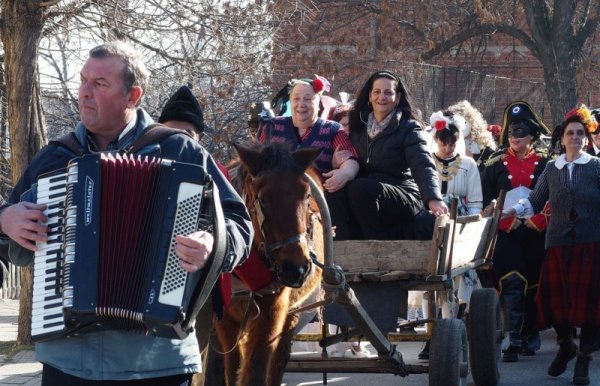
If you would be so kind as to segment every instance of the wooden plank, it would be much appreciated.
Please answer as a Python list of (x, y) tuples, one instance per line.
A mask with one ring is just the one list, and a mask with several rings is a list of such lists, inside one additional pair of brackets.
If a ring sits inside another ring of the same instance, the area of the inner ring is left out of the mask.
[(475, 263), (483, 263), (485, 258), (488, 257), (497, 228), (497, 219), (493, 217), (465, 216), (453, 221), (446, 216), (441, 216), (436, 219), (436, 223), (432, 240), (423, 241), (419, 240), (392, 240), (388, 241), (372, 240), (358, 240), (334, 241), (334, 263), (342, 267), (346, 275), (346, 280), (350, 282), (361, 281), (383, 281), (406, 280), (433, 275), (450, 275), (454, 271), (459, 271), (461, 267), (471, 266)]
[(436, 273), (438, 269), (440, 256), (441, 256), (441, 249), (442, 249), (446, 239), (447, 233), (446, 231), (449, 220), (449, 216), (441, 216), (436, 218), (432, 240), (429, 259), (427, 270), (427, 272), (432, 273)]
[(459, 267), (484, 257), (493, 221), (492, 217), (487, 217), (477, 221), (462, 223), (458, 222), (456, 225), (454, 243), (452, 265), (452, 269)]
[(382, 272), (399, 271), (421, 273), (426, 273), (432, 241), (408, 240), (380, 241), (376, 240), (349, 240), (347, 241), (334, 241), (334, 262), (342, 267), (345, 272)]

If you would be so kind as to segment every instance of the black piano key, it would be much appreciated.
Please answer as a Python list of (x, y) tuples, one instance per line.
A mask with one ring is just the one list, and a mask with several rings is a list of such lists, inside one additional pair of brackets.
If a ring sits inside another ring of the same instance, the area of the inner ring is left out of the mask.
[[(62, 311), (57, 313), (46, 315), (43, 316), (43, 320), (55, 319), (60, 317), (61, 319), (63, 316), (63, 315)], [(49, 306), (48, 308), (50, 308)]]
[(44, 297), (44, 301), (48, 301), (62, 299), (62, 297), (60, 293), (56, 293), (56, 294), (49, 296)]
[(48, 329), (54, 327), (59, 326), (63, 326), (64, 324), (64, 323), (61, 319), (60, 321), (52, 322), (53, 323), (44, 324), (44, 328)]

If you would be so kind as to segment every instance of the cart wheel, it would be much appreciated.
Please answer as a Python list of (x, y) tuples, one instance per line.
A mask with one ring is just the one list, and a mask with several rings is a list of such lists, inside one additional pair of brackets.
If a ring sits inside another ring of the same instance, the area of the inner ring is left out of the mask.
[(467, 386), (468, 364), (467, 335), (464, 323), (458, 319), (441, 319), (434, 322), (433, 332), (431, 342), (429, 364), (429, 386)]
[(485, 386), (490, 386), (497, 385), (500, 379), (498, 368), (498, 359), (500, 355), (500, 345), (502, 338), (502, 328), (500, 307), (498, 297), (495, 290), (491, 288), (482, 288), (474, 291), (471, 296), (469, 306), (469, 311), (467, 319), (467, 326), (469, 345), (471, 370), (473, 379), (476, 385)]

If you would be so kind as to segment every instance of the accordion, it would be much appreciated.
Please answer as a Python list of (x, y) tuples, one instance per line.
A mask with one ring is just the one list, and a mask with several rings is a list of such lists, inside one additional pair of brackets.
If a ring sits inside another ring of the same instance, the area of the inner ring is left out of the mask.
[[(115, 154), (103, 153), (75, 158), (65, 169), (40, 176), (34, 190), (35, 202), (47, 205), (48, 242), (37, 244), (34, 261), (31, 337), (36, 342), (102, 329), (130, 330), (167, 338), (183, 339), (191, 332), (196, 315), (206, 300), (222, 269), (225, 247), (224, 219), (216, 187), (203, 167), (164, 159)], [(215, 243), (209, 260), (204, 268), (191, 274), (183, 270), (175, 253), (175, 236), (190, 234), (201, 229), (213, 232)]]

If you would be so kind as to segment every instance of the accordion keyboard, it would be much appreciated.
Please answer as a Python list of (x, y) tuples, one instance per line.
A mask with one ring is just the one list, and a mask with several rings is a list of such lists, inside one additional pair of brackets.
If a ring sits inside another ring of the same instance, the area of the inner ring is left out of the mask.
[(62, 261), (61, 251), (62, 239), (64, 200), (66, 193), (66, 182), (67, 178), (66, 174), (58, 174), (38, 180), (37, 203), (47, 205), (45, 213), (48, 219), (47, 223), (48, 229), (48, 241), (44, 243), (37, 243), (38, 250), (34, 253), (33, 293), (35, 294), (32, 300), (32, 335), (41, 335), (64, 329), (61, 265)]

